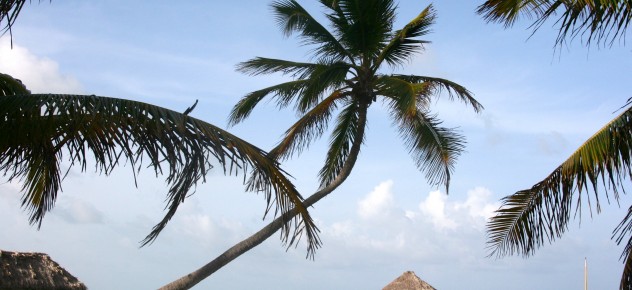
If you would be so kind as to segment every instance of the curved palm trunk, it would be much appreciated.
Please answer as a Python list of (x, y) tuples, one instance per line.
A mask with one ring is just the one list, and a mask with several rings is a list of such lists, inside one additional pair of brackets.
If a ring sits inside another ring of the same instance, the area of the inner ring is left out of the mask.
[[(291, 219), (299, 213), (295, 210), (292, 210), (285, 216), (278, 217), (273, 221), (256, 233), (238, 243), (213, 260), (197, 270), (186, 275), (160, 288), (160, 290), (172, 290), (189, 289), (203, 280), (233, 260), (260, 244), (279, 230), (281, 229), (285, 221)], [(358, 129), (357, 134), (346, 161), (337, 177), (328, 185), (312, 195), (304, 201), (305, 207), (310, 207), (333, 191), (345, 181), (350, 174), (356, 162), (364, 136), (368, 106), (368, 102), (361, 101), (359, 105)]]

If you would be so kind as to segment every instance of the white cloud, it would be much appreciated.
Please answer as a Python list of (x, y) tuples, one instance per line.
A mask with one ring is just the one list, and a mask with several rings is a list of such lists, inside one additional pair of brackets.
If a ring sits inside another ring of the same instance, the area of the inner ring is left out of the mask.
[(430, 217), (434, 226), (438, 229), (454, 229), (457, 227), (457, 223), (451, 219), (446, 216), (446, 202), (447, 196), (443, 194), (439, 191), (433, 191), (429, 193), (429, 194), (425, 201), (424, 201), (419, 204), (419, 208), (423, 214)]
[(58, 64), (54, 61), (47, 58), (43, 58), (33, 55), (29, 50), (14, 43), (12, 49), (8, 37), (0, 38), (0, 72), (8, 74), (16, 78), (21, 80), (32, 93), (81, 93), (82, 91), (80, 84), (76, 79), (70, 76), (64, 75), (60, 72)]
[(490, 199), (492, 195), (491, 191), (489, 189), (482, 187), (477, 187), (467, 192), (468, 198), (464, 203), (457, 203), (455, 207), (458, 210), (462, 208), (467, 209), (471, 217), (478, 218), (482, 218), (486, 220), (492, 217), (495, 210), (499, 208), (499, 203), (496, 202), (490, 203)]
[(469, 216), (471, 224), (476, 227), (481, 228), (486, 221), (494, 215), (494, 211), (498, 209), (500, 205), (498, 202), (492, 202), (490, 201), (492, 194), (490, 190), (483, 187), (477, 187), (467, 192), (467, 200), (464, 202), (457, 202), (454, 207), (456, 211), (466, 210)]
[(387, 214), (393, 205), (393, 195), (391, 191), (393, 183), (392, 179), (387, 181), (383, 182), (376, 186), (372, 192), (368, 194), (365, 198), (359, 201), (358, 206), (358, 212), (359, 216), (366, 219), (376, 217), (383, 216)]
[(322, 237), (326, 249), (331, 249), (324, 259), (330, 259), (324, 263), (336, 264), (338, 260), (365, 261), (367, 252), (371, 253), (370, 257), (371, 263), (379, 263), (398, 259), (403, 263), (417, 263), (444, 264), (449, 260), (456, 263), (471, 263), (479, 257), (485, 256), (484, 224), (498, 205), (492, 201), (493, 195), (490, 190), (483, 187), (477, 187), (462, 195), (453, 192), (450, 200), (440, 191), (432, 191), (411, 208), (409, 204), (398, 203), (397, 196), (393, 190), (394, 183), (391, 179), (379, 184), (368, 194), (359, 200), (355, 218), (351, 216), (344, 220), (331, 223), (320, 222), (319, 227), (322, 231)]

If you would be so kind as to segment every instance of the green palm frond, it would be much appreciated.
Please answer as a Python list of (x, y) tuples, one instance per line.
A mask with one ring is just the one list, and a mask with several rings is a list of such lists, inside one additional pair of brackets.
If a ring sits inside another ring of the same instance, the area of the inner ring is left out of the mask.
[(536, 18), (532, 26), (537, 31), (546, 20), (552, 17), (556, 17), (555, 23), (560, 25), (556, 44), (561, 45), (565, 39), (575, 37), (579, 35), (586, 36), (585, 43), (590, 44), (593, 40), (612, 44), (614, 40), (625, 35), (628, 26), (632, 20), (632, 0), (615, 0), (609, 1), (587, 0), (575, 0), (571, 1), (559, 0), (490, 0), (478, 7), (477, 12), (483, 15), (488, 22), (500, 22), (510, 27), (522, 14), (529, 18)]
[(454, 82), (445, 79), (439, 78), (422, 76), (410, 75), (392, 75), (392, 77), (399, 78), (408, 82), (415, 83), (427, 83), (431, 85), (436, 90), (433, 95), (440, 95), (442, 91), (446, 91), (450, 100), (458, 99), (465, 103), (473, 108), (475, 112), (479, 112), (483, 110), (483, 106), (474, 98), (471, 92), (464, 87)]
[(345, 1), (339, 1), (337, 4), (343, 16), (346, 20), (345, 30), (339, 36), (340, 40), (352, 55), (364, 58), (364, 60), (373, 59), (379, 55), (385, 44), (384, 43), (389, 37), (392, 31), (392, 26), (395, 20), (395, 3), (391, 0), (347, 0)]
[(612, 239), (615, 239), (619, 246), (623, 240), (627, 239), (627, 243), (621, 256), (621, 259), (624, 260), (624, 270), (621, 278), (620, 285), (620, 290), (628, 289), (632, 289), (632, 207), (630, 207), (626, 216), (617, 227), (613, 233)]
[(321, 101), (322, 96), (329, 91), (346, 89), (346, 80), (352, 66), (343, 62), (334, 62), (336, 63), (318, 65), (311, 74), (301, 76), (301, 78), (307, 80), (308, 84), (303, 91), (301, 91), (296, 104), (296, 110), (300, 113), (305, 113)]
[(270, 155), (277, 159), (281, 159), (288, 158), (295, 153), (299, 154), (304, 149), (308, 147), (312, 140), (320, 137), (327, 128), (328, 122), (331, 117), (332, 112), (337, 108), (336, 102), (342, 98), (347, 96), (347, 93), (335, 91), (302, 117), (293, 125), (287, 130), (284, 137), (274, 149), (270, 151)]
[(429, 5), (414, 19), (404, 26), (404, 28), (395, 32), (392, 38), (377, 58), (374, 64), (374, 70), (380, 67), (383, 61), (385, 61), (392, 66), (402, 65), (406, 62), (409, 61), (413, 54), (423, 49), (422, 45), (430, 42), (416, 39), (413, 38), (426, 35), (426, 34), (430, 33), (430, 27), (434, 24), (436, 16), (436, 12), (432, 5)]
[(258, 57), (238, 64), (237, 67), (237, 71), (253, 76), (257, 75), (281, 72), (285, 75), (290, 75), (294, 77), (301, 75), (309, 75), (318, 66), (317, 64), (296, 62), (269, 58)]
[[(551, 242), (562, 235), (566, 231), (574, 206), (581, 216), (582, 198), (588, 206), (591, 213), (594, 206), (598, 213), (601, 209), (602, 198), (599, 194), (599, 183), (608, 189), (605, 193), (605, 198), (610, 201), (609, 191), (612, 192), (613, 199), (618, 202), (623, 179), (632, 175), (632, 108), (628, 108), (589, 139), (547, 177), (529, 189), (523, 190), (504, 198), (502, 206), (490, 220), (487, 225), (488, 239), (488, 246), (491, 255), (501, 256), (516, 253), (528, 256), (547, 241)], [(588, 190), (593, 190), (595, 200), (591, 200)]]
[(233, 108), (229, 116), (229, 125), (234, 125), (246, 119), (252, 112), (256, 106), (262, 99), (268, 95), (273, 94), (274, 97), (277, 97), (277, 105), (281, 108), (286, 107), (293, 99), (297, 97), (299, 93), (305, 89), (309, 84), (309, 80), (295, 80), (276, 85), (249, 93), (240, 100)]
[(16, 79), (9, 75), (0, 73), (0, 97), (8, 96), (13, 95), (17, 95), (30, 94), (30, 92), (24, 85), (20, 80)]
[(350, 54), (332, 34), (309, 14), (299, 3), (293, 0), (274, 1), (272, 7), (274, 11), (278, 25), (283, 31), (286, 36), (289, 36), (296, 31), (302, 38), (305, 44), (318, 46), (314, 51), (316, 56), (326, 59), (330, 59), (336, 61), (341, 60), (345, 58), (350, 59)]
[(419, 108), (427, 108), (429, 104), (429, 96), (434, 93), (432, 84), (426, 82), (418, 83), (412, 83), (397, 77), (380, 75), (376, 82), (376, 94), (388, 97), (394, 101), (398, 111), (409, 114), (414, 117), (416, 115)]
[[(342, 1), (336, 0), (320, 0), (321, 4), (330, 10), (326, 15), (327, 19), (331, 22), (331, 27), (333, 30), (332, 34), (340, 38), (349, 30), (349, 22), (339, 4)], [(357, 64), (354, 59), (352, 55), (347, 55), (348, 59), (346, 59), (354, 64)], [(345, 46), (344, 39), (339, 39), (341, 46)]]
[(511, 26), (519, 19), (521, 15), (531, 19), (536, 18), (546, 13), (555, 1), (547, 0), (488, 0), (477, 8), (477, 13), (483, 15), (484, 19), (489, 22), (501, 22), (507, 27)]
[[(63, 179), (60, 162), (66, 158), (72, 166), (79, 165), (84, 172), (90, 159), (94, 159), (96, 171), (107, 175), (120, 163), (129, 163), (135, 172), (144, 166), (153, 168), (156, 174), (165, 174), (169, 188), (167, 198), (166, 215), (153, 229), (143, 242), (143, 246), (153, 241), (173, 216), (178, 207), (198, 182), (204, 182), (206, 173), (216, 164), (220, 164), (225, 173), (231, 175), (252, 170), (260, 181), (248, 184), (248, 189), (263, 193), (270, 204), (274, 197), (274, 206), (282, 214), (295, 207), (300, 213), (300, 219), (294, 219), (295, 230), (307, 232), (310, 244), (318, 245), (317, 230), (302, 202), (302, 198), (274, 161), (267, 157), (265, 152), (219, 128), (181, 113), (144, 103), (120, 99), (93, 96), (34, 94), (0, 97), (0, 169), (9, 180), (23, 180), (23, 203), (30, 215), (30, 222), (40, 225), (45, 214), (53, 207)], [(282, 239), (287, 240), (291, 236), (285, 235)]]
[(337, 119), (336, 124), (331, 136), (329, 149), (326, 157), (325, 164), (319, 173), (321, 184), (321, 188), (326, 186), (336, 178), (343, 167), (348, 156), (352, 145), (356, 139), (359, 128), (360, 111), (358, 102), (351, 101), (343, 108)]
[(452, 129), (440, 127), (441, 122), (434, 116), (430, 115), (425, 110), (425, 105), (419, 106), (415, 109), (414, 105), (415, 101), (401, 101), (405, 98), (389, 98), (391, 113), (393, 117), (394, 123), (399, 129), (400, 135), (403, 139), (418, 168), (425, 173), (426, 179), (433, 185), (443, 185), (448, 193), (451, 173), (454, 169), (457, 157), (462, 153), (465, 145), (464, 137)]

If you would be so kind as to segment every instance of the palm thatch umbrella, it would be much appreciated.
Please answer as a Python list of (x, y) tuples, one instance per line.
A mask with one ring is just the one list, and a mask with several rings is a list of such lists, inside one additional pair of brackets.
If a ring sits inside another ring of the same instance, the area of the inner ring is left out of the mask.
[(18, 252), (0, 251), (0, 289), (23, 290), (32, 290), (36, 289), (51, 290), (85, 290), (88, 288), (76, 278), (54, 261), (46, 254), (40, 253), (24, 253)]
[(381, 290), (437, 290), (429, 284), (422, 280), (412, 271), (407, 271), (387, 285)]

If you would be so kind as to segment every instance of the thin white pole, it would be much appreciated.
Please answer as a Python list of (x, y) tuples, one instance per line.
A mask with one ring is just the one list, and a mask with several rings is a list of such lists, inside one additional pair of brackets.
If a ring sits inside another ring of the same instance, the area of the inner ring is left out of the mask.
[(588, 290), (588, 273), (587, 262), (587, 258), (585, 258), (584, 276), (584, 290)]

